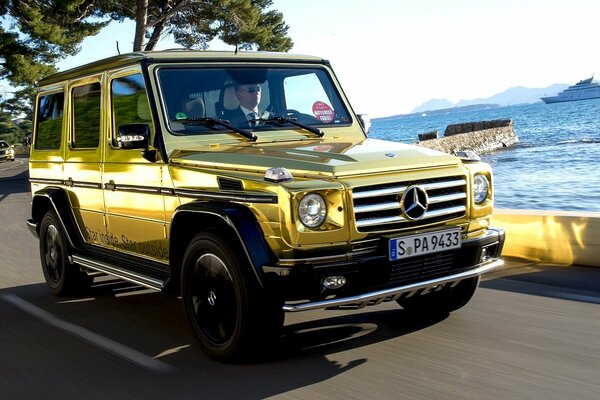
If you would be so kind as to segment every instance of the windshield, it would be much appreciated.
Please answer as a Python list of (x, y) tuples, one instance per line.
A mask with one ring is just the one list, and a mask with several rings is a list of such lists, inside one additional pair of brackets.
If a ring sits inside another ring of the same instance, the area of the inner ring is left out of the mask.
[(199, 67), (177, 67), (163, 66), (156, 71), (163, 102), (163, 107), (171, 136), (186, 136), (188, 140), (201, 135), (213, 134), (229, 135), (233, 134), (248, 138), (257, 137), (272, 131), (291, 130), (297, 135), (323, 135), (319, 128), (351, 124), (351, 118), (326, 70), (318, 67), (281, 68), (277, 67), (237, 67), (233, 68)]

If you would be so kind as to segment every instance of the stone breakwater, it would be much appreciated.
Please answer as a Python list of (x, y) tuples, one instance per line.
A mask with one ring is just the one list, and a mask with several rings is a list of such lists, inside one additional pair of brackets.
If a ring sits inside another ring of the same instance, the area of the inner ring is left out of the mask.
[(437, 137), (439, 136), (437, 131), (425, 133), (420, 135), (418, 145), (452, 154), (457, 152), (470, 150), (480, 154), (490, 152), (513, 145), (519, 141), (513, 127), (512, 120), (492, 120), (490, 121), (468, 122), (464, 123), (448, 125), (444, 133), (444, 137)]

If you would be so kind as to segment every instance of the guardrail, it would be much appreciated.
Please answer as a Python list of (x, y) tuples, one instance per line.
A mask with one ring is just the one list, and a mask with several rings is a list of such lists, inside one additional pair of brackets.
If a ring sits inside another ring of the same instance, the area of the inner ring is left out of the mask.
[(590, 212), (578, 212), (530, 210), (496, 209), (492, 218), (492, 225), (504, 228), (506, 232), (506, 240), (502, 255), (525, 259), (537, 262), (571, 265), (593, 266), (600, 267), (600, 213)]

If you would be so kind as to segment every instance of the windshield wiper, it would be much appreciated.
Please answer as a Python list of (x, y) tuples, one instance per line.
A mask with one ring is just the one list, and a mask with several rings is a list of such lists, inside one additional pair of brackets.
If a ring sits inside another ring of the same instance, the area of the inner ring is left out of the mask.
[(309, 126), (299, 122), (295, 119), (280, 117), (273, 116), (268, 118), (259, 118), (251, 121), (255, 121), (262, 122), (268, 124), (285, 125), (283, 124), (289, 123), (299, 127), (316, 135), (323, 138), (324, 132), (317, 128)]
[(203, 126), (211, 127), (218, 126), (222, 126), (231, 130), (253, 141), (257, 141), (258, 137), (249, 131), (237, 127), (230, 124), (228, 120), (219, 119), (207, 117), (203, 117), (201, 118), (195, 118), (179, 119), (175, 121), (180, 122), (186, 124), (195, 124)]

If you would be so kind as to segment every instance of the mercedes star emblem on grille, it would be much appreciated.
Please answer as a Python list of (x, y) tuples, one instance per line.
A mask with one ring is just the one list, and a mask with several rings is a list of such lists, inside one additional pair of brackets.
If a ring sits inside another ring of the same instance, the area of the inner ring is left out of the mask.
[(401, 209), (404, 216), (410, 220), (418, 220), (422, 218), (427, 210), (428, 204), (428, 197), (426, 191), (422, 188), (418, 186), (410, 186), (404, 192), (401, 199)]

